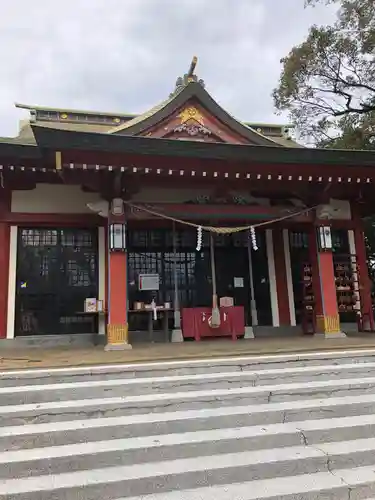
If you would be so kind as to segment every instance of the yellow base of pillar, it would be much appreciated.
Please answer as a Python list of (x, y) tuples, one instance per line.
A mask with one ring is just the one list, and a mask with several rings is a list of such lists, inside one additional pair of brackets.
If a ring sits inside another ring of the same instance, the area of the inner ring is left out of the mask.
[(317, 315), (316, 322), (317, 328), (317, 332), (323, 334), (327, 337), (345, 337), (346, 335), (341, 330), (340, 319), (338, 314), (336, 315), (327, 316), (323, 315)]
[(133, 347), (128, 342), (128, 324), (107, 324), (107, 344), (104, 350), (121, 350), (130, 349)]

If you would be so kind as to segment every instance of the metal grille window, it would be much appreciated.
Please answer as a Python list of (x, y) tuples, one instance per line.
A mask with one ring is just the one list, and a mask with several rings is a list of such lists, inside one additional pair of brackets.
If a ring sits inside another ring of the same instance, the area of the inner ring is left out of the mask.
[(33, 247), (42, 246), (55, 246), (57, 243), (58, 234), (56, 230), (44, 230), (42, 231), (34, 229), (24, 229), (21, 234), (22, 244), (25, 246)]
[(331, 232), (332, 238), (332, 242), (333, 252), (334, 252), (338, 254), (348, 254), (350, 253), (349, 246), (348, 231), (346, 230), (334, 229)]
[(289, 233), (290, 237), (290, 245), (292, 248), (299, 249), (308, 249), (309, 245), (308, 238), (308, 233), (306, 232), (291, 232)]
[(83, 316), (84, 300), (90, 297), (97, 297), (98, 292), (97, 245), (97, 230), (65, 228), (23, 228), (19, 230), (17, 263), (16, 316), (16, 335), (39, 334), (80, 333), (92, 333), (97, 331), (96, 319)]
[[(149, 303), (153, 298), (160, 304), (166, 301), (173, 302), (175, 294), (175, 280), (177, 279), (179, 301), (180, 307), (209, 307), (212, 303), (211, 269), (208, 232), (203, 233), (203, 243), (201, 251), (196, 252), (197, 234), (195, 229), (178, 229), (175, 236), (176, 254), (173, 250), (173, 230), (134, 230), (128, 229), (128, 251), (129, 305), (131, 310), (135, 301)], [(247, 232), (228, 235), (214, 235), (216, 271), (218, 292), (220, 296), (234, 295), (237, 305), (244, 305), (248, 317), (248, 309), (250, 304), (248, 278), (249, 273), (247, 244), (248, 240)], [(265, 249), (264, 231), (257, 231), (258, 252), (253, 252), (253, 265), (256, 297), (260, 324), (272, 324), (268, 274), (267, 255)], [(138, 277), (140, 273), (160, 274), (160, 290), (156, 292), (138, 291)], [(234, 288), (233, 282), (235, 276), (244, 278), (245, 284), (244, 288)], [(135, 318), (130, 315), (130, 329), (141, 329)]]
[(304, 286), (302, 272), (304, 263), (310, 262), (309, 247), (309, 233), (301, 231), (297, 232), (289, 231), (291, 266), (294, 298), (294, 302), (297, 324), (301, 323), (303, 318), (303, 314)]

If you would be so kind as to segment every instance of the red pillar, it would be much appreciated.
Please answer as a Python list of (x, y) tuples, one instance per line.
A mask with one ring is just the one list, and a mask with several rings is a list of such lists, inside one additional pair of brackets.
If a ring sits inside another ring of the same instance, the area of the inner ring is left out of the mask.
[(316, 229), (313, 225), (309, 234), (309, 256), (312, 269), (312, 280), (313, 290), (315, 301), (315, 313), (316, 317), (323, 314), (322, 298), (321, 289), (319, 270), (318, 253), (318, 248), (316, 234)]
[(310, 239), (310, 255), (313, 272), (313, 281), (315, 301), (316, 326), (318, 333), (323, 333), (327, 336), (338, 334), (342, 335), (338, 310), (333, 259), (333, 255), (331, 250), (319, 250), (317, 243), (316, 228), (314, 226)]
[(5, 219), (9, 209), (9, 197), (4, 192), (0, 190), (0, 338), (6, 338), (7, 326), (8, 295), (9, 268), (10, 234), (10, 228), (8, 223), (3, 219)]
[(353, 231), (354, 235), (355, 250), (354, 250), (357, 258), (358, 272), (357, 274), (360, 297), (362, 320), (362, 329), (374, 331), (374, 319), (371, 294), (372, 284), (369, 275), (368, 269), (366, 248), (365, 243), (363, 221), (357, 204), (353, 202), (351, 204), (352, 217), (354, 225)]
[(358, 220), (354, 231), (354, 235), (358, 268), (358, 276), (360, 295), (362, 317), (364, 329), (374, 331), (374, 321), (371, 294), (371, 282), (369, 277), (365, 244), (364, 235), (361, 222)]
[(0, 338), (6, 338), (7, 324), (8, 295), (9, 264), (10, 229), (8, 224), (4, 222), (0, 222)]
[(276, 227), (273, 231), (274, 259), (275, 263), (276, 281), (280, 326), (291, 326), (291, 318), (290, 314), (288, 292), (286, 268), (284, 244), (282, 229)]
[[(127, 300), (127, 253), (124, 251), (117, 251), (113, 252), (109, 251), (108, 258), (108, 305), (107, 343), (106, 350), (111, 350), (131, 348), (131, 346), (128, 342)], [(109, 215), (109, 225), (112, 223), (125, 223), (125, 216), (116, 216)]]

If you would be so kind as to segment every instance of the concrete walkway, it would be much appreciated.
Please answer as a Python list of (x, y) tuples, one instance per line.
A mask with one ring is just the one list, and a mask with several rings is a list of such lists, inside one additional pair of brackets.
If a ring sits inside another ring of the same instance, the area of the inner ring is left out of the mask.
[(42, 348), (16, 348), (0, 350), (0, 370), (7, 370), (27, 368), (40, 368), (93, 365), (102, 364), (182, 360), (216, 357), (245, 356), (250, 355), (293, 353), (354, 349), (375, 349), (375, 334), (365, 334), (359, 336), (335, 339), (327, 339), (320, 337), (297, 337), (242, 340), (235, 342), (229, 340), (219, 341), (188, 342), (181, 344), (135, 344), (132, 350), (105, 352), (102, 346), (96, 346), (85, 348), (63, 347), (46, 349)]

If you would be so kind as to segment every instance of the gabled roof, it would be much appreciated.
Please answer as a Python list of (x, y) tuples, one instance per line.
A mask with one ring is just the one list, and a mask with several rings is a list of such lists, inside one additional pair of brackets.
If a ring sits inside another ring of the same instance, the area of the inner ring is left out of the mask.
[(38, 147), (45, 151), (50, 150), (78, 150), (88, 152), (116, 153), (131, 155), (137, 154), (155, 156), (191, 158), (237, 161), (247, 163), (251, 162), (273, 164), (283, 164), (304, 166), (311, 165), (335, 165), (339, 167), (348, 166), (355, 168), (366, 166), (374, 169), (374, 152), (365, 150), (344, 150), (301, 148), (294, 149), (282, 147), (245, 145), (217, 143), (193, 142), (137, 136), (128, 136), (60, 130), (40, 126), (32, 125), (34, 134)]
[(221, 122), (229, 128), (252, 144), (258, 145), (279, 146), (276, 142), (237, 120), (220, 106), (205, 89), (202, 84), (194, 81), (189, 81), (186, 85), (179, 88), (167, 99), (147, 112), (109, 130), (109, 134), (138, 135), (166, 119), (173, 113), (179, 109), (184, 105), (194, 100), (198, 101), (204, 108)]
[[(210, 120), (210, 116), (215, 119), (216, 127), (220, 127), (220, 123), (233, 138), (237, 136), (237, 142), (256, 145), (281, 146), (293, 148), (303, 147), (287, 136), (290, 125), (242, 123), (227, 112), (217, 103), (205, 89), (204, 82), (198, 79), (194, 72), (198, 60), (194, 57), (189, 72), (182, 78), (178, 78), (174, 92), (165, 100), (145, 113), (139, 115), (98, 111), (87, 111), (74, 109), (45, 107), (16, 103), (16, 107), (29, 110), (30, 118), (28, 125), (34, 124), (49, 128), (84, 132), (129, 135), (146, 135), (149, 128), (157, 128), (164, 124), (168, 117), (172, 118), (178, 108), (184, 106), (188, 107), (191, 102), (197, 102), (207, 113), (206, 117)], [(33, 135), (31, 129), (22, 123), (19, 138), (28, 142), (33, 142)]]

